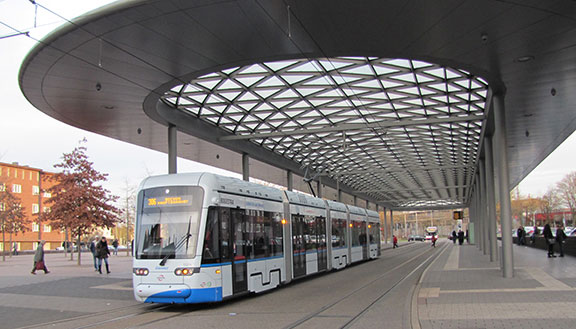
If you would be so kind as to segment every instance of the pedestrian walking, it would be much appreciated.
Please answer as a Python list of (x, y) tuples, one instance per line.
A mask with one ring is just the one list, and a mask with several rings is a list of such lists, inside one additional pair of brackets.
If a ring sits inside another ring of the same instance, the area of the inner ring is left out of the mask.
[(93, 256), (93, 260), (94, 266), (95, 271), (98, 271), (98, 259), (96, 249), (96, 245), (98, 242), (98, 237), (95, 237), (95, 239), (91, 241), (89, 248)]
[(106, 267), (107, 274), (111, 273), (109, 269), (108, 257), (110, 253), (107, 242), (105, 237), (103, 236), (100, 241), (96, 244), (96, 250), (98, 261), (98, 271), (101, 275), (102, 273), (102, 261), (104, 260)]
[(35, 275), (36, 270), (43, 270), (45, 274), (51, 273), (49, 272), (45, 264), (44, 257), (44, 246), (45, 242), (46, 241), (43, 240), (39, 241), (38, 246), (34, 255), (34, 265), (32, 271), (30, 273)]
[(398, 240), (396, 236), (394, 234), (393, 237), (393, 248), (397, 248), (398, 246)]
[(452, 234), (452, 238), (453, 244), (455, 244), (457, 239), (457, 234), (455, 230), (453, 230)]
[(557, 257), (554, 254), (554, 248), (555, 240), (553, 235), (549, 223), (544, 226), (543, 232), (543, 236), (545, 240), (548, 245), (548, 256), (549, 258), (553, 257)]
[(559, 225), (556, 231), (556, 240), (559, 246), (560, 257), (564, 257), (563, 246), (566, 240), (566, 234), (565, 234), (563, 225)]
[(436, 245), (437, 238), (435, 234), (433, 234), (431, 239), (432, 243), (432, 247), (434, 247), (435, 249)]
[(13, 245), (13, 255), (18, 255), (18, 246), (17, 242), (14, 242)]
[(114, 253), (112, 254), (117, 255), (118, 253), (118, 251), (119, 243), (117, 239), (114, 239), (114, 240), (112, 244), (114, 249)]
[(461, 229), (460, 231), (459, 229), (458, 236), (459, 245), (462, 245), (464, 241), (464, 233)]

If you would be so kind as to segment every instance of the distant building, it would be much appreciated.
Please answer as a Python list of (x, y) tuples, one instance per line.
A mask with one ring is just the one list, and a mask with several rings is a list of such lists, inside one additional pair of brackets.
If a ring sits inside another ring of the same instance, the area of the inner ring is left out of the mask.
[[(32, 250), (36, 248), (39, 238), (46, 241), (45, 250), (54, 249), (62, 244), (65, 238), (64, 233), (57, 230), (53, 230), (49, 222), (42, 222), (42, 215), (50, 210), (46, 203), (52, 195), (44, 191), (55, 184), (54, 182), (49, 179), (54, 173), (44, 171), (40, 169), (20, 165), (17, 163), (0, 163), (0, 194), (8, 190), (21, 200), (21, 204), (25, 211), (25, 215), (30, 222), (28, 231), (24, 233), (20, 232), (12, 236), (13, 243), (17, 243), (18, 250)], [(0, 236), (0, 251), (11, 248), (9, 244), (9, 237), (6, 233), (6, 245), (2, 245)]]

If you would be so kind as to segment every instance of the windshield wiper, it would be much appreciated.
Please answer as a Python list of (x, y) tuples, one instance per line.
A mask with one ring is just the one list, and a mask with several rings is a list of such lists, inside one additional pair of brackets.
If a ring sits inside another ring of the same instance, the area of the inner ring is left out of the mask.
[(188, 228), (187, 232), (178, 242), (175, 246), (174, 250), (166, 255), (161, 261), (159, 264), (160, 266), (164, 266), (169, 258), (171, 256), (176, 254), (176, 250), (178, 250), (185, 242), (186, 244), (186, 252), (188, 249), (188, 243), (189, 239), (192, 235), (190, 232), (192, 217), (193, 216), (190, 216)]

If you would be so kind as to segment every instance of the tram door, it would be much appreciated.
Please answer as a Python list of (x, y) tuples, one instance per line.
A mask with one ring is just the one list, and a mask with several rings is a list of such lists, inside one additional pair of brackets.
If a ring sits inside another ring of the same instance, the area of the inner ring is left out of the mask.
[(360, 233), (359, 239), (362, 247), (362, 259), (364, 260), (368, 259), (368, 241), (366, 231), (366, 222), (361, 222)]
[(231, 223), (230, 227), (233, 229), (232, 242), (233, 251), (232, 260), (233, 293), (235, 294), (247, 291), (247, 259), (248, 253), (246, 221), (243, 210), (235, 209), (231, 209)]
[(326, 225), (326, 218), (322, 217), (316, 217), (316, 226), (317, 242), (318, 240), (317, 247), (318, 267), (318, 271), (322, 271), (327, 269), (327, 247), (326, 242), (327, 244), (326, 236), (327, 238)]
[(306, 225), (305, 221), (303, 216), (293, 215), (292, 218), (292, 230), (293, 252), (293, 272), (295, 278), (306, 275), (306, 250), (305, 246), (304, 225)]

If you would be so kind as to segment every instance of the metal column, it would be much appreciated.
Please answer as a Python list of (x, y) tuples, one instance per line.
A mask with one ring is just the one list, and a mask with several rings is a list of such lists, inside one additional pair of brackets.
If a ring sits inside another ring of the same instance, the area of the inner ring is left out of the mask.
[(384, 239), (386, 245), (388, 243), (389, 231), (388, 223), (387, 218), (387, 212), (386, 207), (383, 207), (384, 223), (383, 222), (384, 234)]
[(394, 231), (394, 224), (393, 215), (393, 211), (394, 210), (390, 209), (390, 224), (391, 232), (390, 230), (391, 234), (391, 239), (393, 239)]
[(489, 254), (489, 237), (488, 233), (489, 229), (487, 211), (486, 183), (485, 178), (486, 180), (485, 169), (485, 160), (481, 159), (479, 162), (480, 189), (481, 190), (480, 199), (481, 219), (483, 223), (483, 228), (482, 232), (483, 244), (484, 247), (483, 252), (484, 256)]
[(492, 136), (487, 136), (484, 143), (485, 147), (486, 183), (487, 211), (487, 217), (489, 228), (490, 258), (490, 262), (498, 261), (498, 256), (497, 231), (495, 193), (494, 187), (495, 185), (494, 178), (493, 155), (492, 140)]
[(169, 125), (168, 128), (168, 170), (169, 174), (177, 174), (177, 129), (175, 125)]
[(504, 96), (501, 94), (494, 94), (493, 99), (494, 120), (495, 132), (495, 139), (494, 141), (497, 146), (496, 155), (495, 169), (498, 170), (500, 203), (500, 212), (502, 239), (502, 270), (504, 278), (511, 278), (514, 276), (512, 235), (511, 203), (510, 199), (509, 178), (507, 152), (508, 147), (507, 142)]
[(249, 181), (249, 158), (248, 154), (244, 153), (242, 155), (242, 170), (243, 180), (245, 181)]
[(321, 181), (321, 177), (319, 177), (317, 183), (317, 197), (319, 198), (323, 198), (323, 194)]
[(357, 201), (357, 196), (354, 196), (353, 198), (354, 206), (358, 206)]
[(293, 189), (293, 175), (292, 171), (288, 170), (287, 173), (287, 189), (288, 191), (292, 191)]

